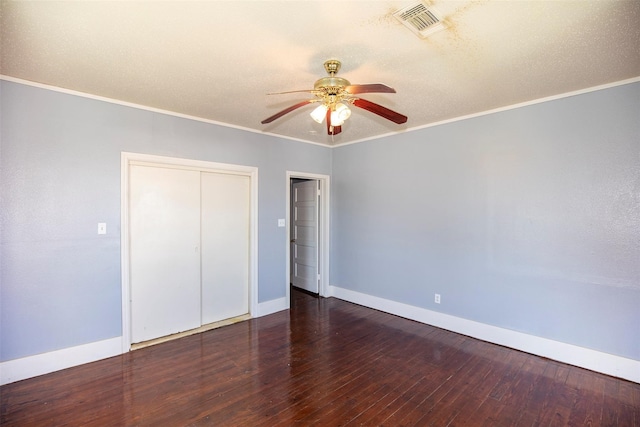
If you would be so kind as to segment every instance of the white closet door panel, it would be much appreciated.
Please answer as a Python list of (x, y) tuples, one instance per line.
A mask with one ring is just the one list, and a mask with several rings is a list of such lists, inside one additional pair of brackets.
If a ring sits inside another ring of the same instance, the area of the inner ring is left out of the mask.
[(200, 172), (194, 171), (142, 166), (130, 166), (130, 261), (132, 342), (140, 342), (199, 327), (200, 319)]
[(202, 229), (202, 323), (206, 324), (248, 313), (249, 289), (249, 237), (250, 209), (250, 177), (217, 173), (201, 173)]

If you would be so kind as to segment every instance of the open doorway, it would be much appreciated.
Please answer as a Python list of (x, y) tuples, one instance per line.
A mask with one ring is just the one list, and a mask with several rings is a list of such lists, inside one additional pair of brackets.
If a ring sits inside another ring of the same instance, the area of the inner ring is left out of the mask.
[(290, 285), (315, 295), (319, 294), (320, 265), (319, 260), (318, 239), (320, 220), (319, 209), (321, 193), (319, 180), (313, 179), (291, 178), (291, 185), (290, 201), (290, 221), (289, 225), (290, 241)]
[[(305, 291), (322, 296), (328, 296), (328, 290), (329, 258), (328, 254), (329, 242), (329, 176), (296, 172), (287, 172), (287, 266), (287, 283)], [(289, 298), (289, 286), (287, 286), (287, 301)]]

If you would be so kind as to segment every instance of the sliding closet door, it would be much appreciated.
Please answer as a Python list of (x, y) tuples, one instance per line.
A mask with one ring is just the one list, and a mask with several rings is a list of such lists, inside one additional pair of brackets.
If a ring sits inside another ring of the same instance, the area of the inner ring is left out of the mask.
[(131, 294), (131, 320), (132, 342), (136, 343), (199, 327), (200, 321), (200, 172), (196, 171), (137, 165), (130, 165), (130, 272)]
[(241, 175), (202, 172), (201, 176), (202, 238), (202, 324), (209, 323), (249, 313), (249, 251), (250, 201), (250, 177)]

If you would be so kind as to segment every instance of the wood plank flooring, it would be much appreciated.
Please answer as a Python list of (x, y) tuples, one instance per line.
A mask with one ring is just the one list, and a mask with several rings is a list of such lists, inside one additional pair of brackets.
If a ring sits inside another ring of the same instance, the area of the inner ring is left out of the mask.
[(318, 299), (293, 289), (291, 311), (242, 322), (146, 348), (119, 356), (0, 387), (0, 426), (18, 426), (410, 426), (640, 426), (640, 385), (509, 349), (334, 299)]

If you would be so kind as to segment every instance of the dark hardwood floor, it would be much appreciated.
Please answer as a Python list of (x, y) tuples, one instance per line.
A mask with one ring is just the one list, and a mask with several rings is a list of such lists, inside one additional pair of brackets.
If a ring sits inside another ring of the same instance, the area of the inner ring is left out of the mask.
[(292, 426), (380, 426), (640, 426), (640, 385), (502, 347), (334, 299), (319, 299), (293, 290), (291, 312), (282, 312), (131, 352), (127, 354), (0, 387), (0, 425), (7, 426)]

